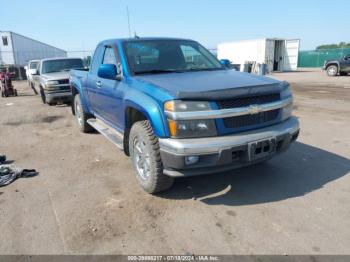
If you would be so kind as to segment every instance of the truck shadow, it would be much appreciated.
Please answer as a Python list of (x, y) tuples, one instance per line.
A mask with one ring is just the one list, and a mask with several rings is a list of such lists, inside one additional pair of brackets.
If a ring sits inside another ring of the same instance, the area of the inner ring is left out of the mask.
[(308, 145), (302, 143), (296, 142), (288, 151), (265, 163), (228, 172), (216, 174), (186, 178), (177, 179), (173, 188), (166, 192), (159, 195), (161, 197), (171, 199), (193, 199), (204, 202), (209, 205), (222, 205), (237, 206), (273, 202), (295, 197), (299, 197), (321, 188), (326, 184), (347, 175), (350, 171), (350, 160), (330, 152)]

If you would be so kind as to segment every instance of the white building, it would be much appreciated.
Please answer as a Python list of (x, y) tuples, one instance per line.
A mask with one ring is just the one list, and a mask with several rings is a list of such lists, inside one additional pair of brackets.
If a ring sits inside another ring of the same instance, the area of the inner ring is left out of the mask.
[(272, 38), (263, 38), (263, 39), (240, 41), (224, 43), (219, 44), (217, 50), (219, 59), (229, 59), (234, 64), (240, 64), (242, 71), (244, 63), (251, 62), (262, 63), (266, 64), (267, 70), (268, 72), (277, 71), (292, 71), (297, 69), (298, 61), (299, 46), (300, 40), (298, 39), (289, 39), (291, 40)]
[(13, 32), (7, 31), (0, 31), (0, 65), (9, 65), (17, 67), (22, 67), (26, 65), (29, 60), (37, 60), (45, 58), (58, 57), (67, 57), (67, 52), (63, 50), (41, 42), (21, 35)]

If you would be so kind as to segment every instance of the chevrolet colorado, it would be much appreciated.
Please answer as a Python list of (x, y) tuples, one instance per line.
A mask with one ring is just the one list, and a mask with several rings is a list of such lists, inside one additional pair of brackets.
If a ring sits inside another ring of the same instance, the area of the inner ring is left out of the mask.
[(175, 177), (198, 175), (233, 169), (267, 160), (288, 148), (291, 143), (297, 139), (299, 132), (299, 121), (292, 116), (293, 100), (289, 84), (268, 78), (230, 70), (199, 43), (191, 40), (163, 38), (109, 39), (99, 43), (95, 51), (89, 70), (71, 70), (70, 82), (73, 98), (72, 111), (82, 132), (89, 132), (93, 127), (131, 157), (135, 175), (139, 183), (146, 192), (155, 193), (170, 188)]

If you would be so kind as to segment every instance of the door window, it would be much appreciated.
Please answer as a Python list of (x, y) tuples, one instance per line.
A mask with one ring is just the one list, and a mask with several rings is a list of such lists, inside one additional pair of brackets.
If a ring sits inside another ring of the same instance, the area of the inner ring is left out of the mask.
[(115, 56), (115, 54), (113, 48), (109, 47), (106, 47), (104, 54), (103, 61), (102, 63), (105, 64), (112, 64), (117, 66), (117, 62)]
[(92, 63), (90, 68), (90, 72), (93, 74), (96, 74), (99, 67), (102, 61), (102, 57), (103, 47), (102, 45), (99, 45), (96, 49), (94, 54)]

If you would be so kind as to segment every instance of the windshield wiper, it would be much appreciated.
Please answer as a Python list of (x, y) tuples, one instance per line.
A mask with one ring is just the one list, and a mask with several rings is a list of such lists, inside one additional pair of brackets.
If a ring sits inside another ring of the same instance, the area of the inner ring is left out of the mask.
[(179, 70), (165, 69), (156, 69), (152, 70), (139, 71), (133, 72), (136, 74), (134, 75), (147, 74), (153, 74), (170, 73), (175, 73), (184, 72)]

